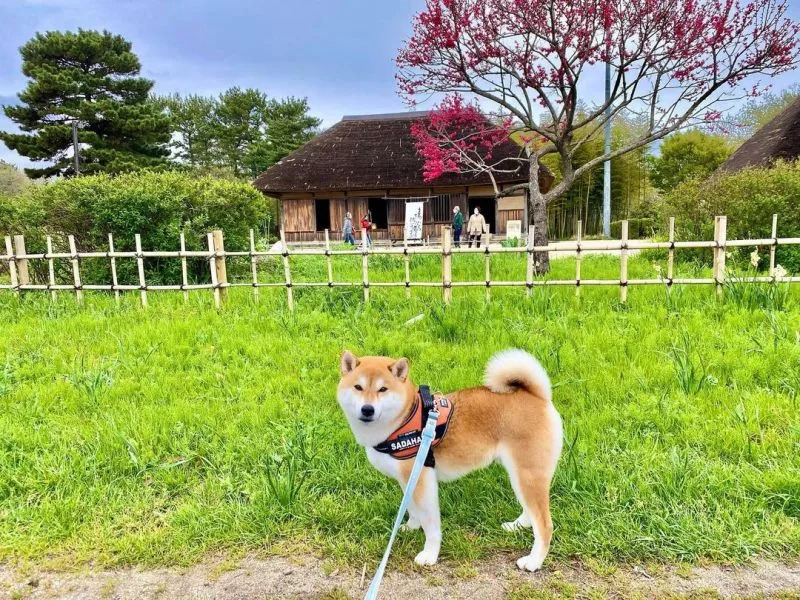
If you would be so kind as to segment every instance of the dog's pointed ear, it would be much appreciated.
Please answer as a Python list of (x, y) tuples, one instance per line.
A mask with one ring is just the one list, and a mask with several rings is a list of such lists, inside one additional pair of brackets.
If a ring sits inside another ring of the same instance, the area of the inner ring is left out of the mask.
[(409, 370), (409, 362), (407, 358), (400, 358), (389, 366), (389, 369), (393, 376), (400, 380), (400, 381), (405, 382), (408, 376)]
[(353, 353), (348, 350), (345, 350), (341, 358), (340, 369), (343, 376), (348, 374), (352, 371), (358, 366), (360, 361), (358, 359)]

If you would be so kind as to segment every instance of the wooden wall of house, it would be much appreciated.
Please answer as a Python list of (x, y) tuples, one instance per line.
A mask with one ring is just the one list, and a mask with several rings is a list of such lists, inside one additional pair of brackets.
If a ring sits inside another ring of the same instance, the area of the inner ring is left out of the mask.
[(303, 232), (310, 233), (314, 231), (315, 227), (315, 207), (313, 198), (307, 198), (305, 199), (283, 200), (281, 204), (282, 212), (282, 226), (286, 232)]

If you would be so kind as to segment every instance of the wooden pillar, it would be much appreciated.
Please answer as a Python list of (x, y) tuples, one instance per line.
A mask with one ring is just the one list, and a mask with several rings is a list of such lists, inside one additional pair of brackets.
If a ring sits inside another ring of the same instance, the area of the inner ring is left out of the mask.
[(332, 257), (330, 253), (331, 249), (330, 242), (330, 237), (329, 230), (326, 228), (324, 232), (325, 236), (325, 244), (327, 264), (328, 284), (331, 289), (333, 286), (333, 278)]
[(771, 235), (773, 242), (770, 248), (770, 252), (769, 275), (774, 281), (775, 275), (776, 256), (777, 242), (777, 221), (778, 215), (774, 213), (772, 217), (772, 222)]
[(452, 301), (452, 228), (449, 226), (443, 226), (442, 231), (443, 242), (442, 249), (442, 271), (443, 299), (446, 305)]
[(10, 236), (6, 236), (5, 241), (6, 253), (8, 257), (8, 261), (10, 276), (10, 281), (14, 295), (19, 295), (19, 282), (17, 274), (16, 261), (13, 248), (12, 239)]
[(224, 245), (223, 232), (220, 230), (213, 230), (215, 262), (215, 267), (220, 294), (220, 300), (223, 302), (227, 300), (228, 291), (227, 284), (226, 258), (224, 252)]
[(366, 229), (362, 229), (362, 271), (363, 279), (364, 301), (368, 303), (370, 298), (369, 287), (368, 262), (369, 249), (367, 233)]
[(407, 231), (404, 225), (403, 230), (404, 263), (405, 281), (405, 288), (406, 298), (410, 299), (411, 294), (410, 283), (410, 257), (408, 253), (408, 248)]
[(30, 278), (27, 258), (19, 258), (26, 256), (25, 241), (23, 235), (15, 235), (13, 239), (14, 243), (14, 253), (16, 257), (17, 273), (18, 281), (20, 286), (26, 286), (30, 284)]
[(144, 266), (142, 250), (141, 238), (140, 234), (135, 234), (135, 240), (137, 264), (142, 306), (146, 308), (148, 305), (147, 291), (146, 286)]
[(219, 309), (221, 304), (220, 299), (220, 291), (218, 285), (216, 266), (214, 239), (213, 233), (209, 232), (207, 235), (207, 240), (209, 255), (209, 267), (213, 293), (214, 297), (215, 308)]
[(526, 288), (527, 297), (532, 297), (534, 268), (534, 257), (535, 235), (535, 227), (528, 225), (527, 250)]
[(581, 246), (582, 238), (582, 220), (577, 220), (576, 263), (576, 287), (575, 291), (576, 297), (580, 297), (581, 293), (580, 280), (581, 282), (581, 274), (582, 252)]
[(675, 217), (670, 217), (669, 222), (669, 237), (670, 247), (668, 252), (667, 275), (667, 279), (668, 291), (671, 292), (674, 273), (674, 253), (675, 231)]
[(628, 251), (627, 247), (628, 237), (628, 220), (623, 220), (621, 223), (621, 238), (622, 246), (620, 254), (620, 302), (626, 304), (628, 292)]
[(250, 239), (250, 249), (251, 267), (253, 290), (253, 296), (254, 302), (258, 302), (259, 298), (257, 263), (257, 259), (255, 255), (256, 248), (255, 243), (254, 230), (250, 229), (249, 233)]
[(113, 234), (109, 232), (108, 237), (110, 263), (112, 282), (112, 287), (114, 292), (116, 304), (119, 305), (120, 301), (120, 293), (118, 289), (117, 290), (118, 280), (116, 266), (116, 260), (114, 255), (115, 249), (114, 250)]
[(46, 243), (47, 253), (50, 257), (48, 259), (48, 282), (51, 287), (51, 300), (56, 303), (57, 297), (57, 293), (55, 289), (52, 289), (55, 284), (54, 263), (54, 259), (52, 258), (53, 250), (52, 241), (52, 237), (48, 235), (46, 238)]
[(68, 238), (69, 249), (71, 257), (74, 284), (74, 288), (76, 292), (76, 300), (78, 304), (83, 304), (83, 293), (80, 273), (79, 260), (75, 240), (73, 235), (69, 235)]
[(287, 290), (287, 305), (291, 313), (294, 309), (293, 293), (292, 284), (292, 280), (289, 257), (289, 249), (285, 237), (285, 231), (281, 227), (280, 234), (280, 238), (282, 243), (283, 253), (283, 261), (285, 278), (285, 282)]
[(486, 300), (490, 301), (490, 286), (491, 282), (490, 261), (491, 263), (490, 244), (491, 234), (487, 232), (481, 236), (484, 241), (485, 265), (485, 282), (486, 280), (485, 296)]
[(713, 274), (716, 284), (716, 294), (719, 301), (723, 300), (724, 292), (725, 269), (726, 255), (727, 221), (727, 216), (715, 216), (714, 237), (715, 244), (714, 253), (714, 261)]

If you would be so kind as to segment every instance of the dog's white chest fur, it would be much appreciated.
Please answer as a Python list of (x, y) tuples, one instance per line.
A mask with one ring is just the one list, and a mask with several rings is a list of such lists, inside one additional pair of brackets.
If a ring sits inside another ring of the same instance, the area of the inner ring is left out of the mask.
[(379, 452), (373, 448), (367, 446), (366, 451), (367, 457), (372, 466), (385, 475), (394, 479), (399, 479), (400, 471), (399, 465), (400, 461), (387, 454)]

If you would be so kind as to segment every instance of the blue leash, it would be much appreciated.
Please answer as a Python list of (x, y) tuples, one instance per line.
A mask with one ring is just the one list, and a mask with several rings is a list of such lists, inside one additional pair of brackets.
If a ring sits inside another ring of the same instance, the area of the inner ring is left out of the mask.
[(403, 519), (425, 462), (428, 452), (435, 437), (435, 433), (438, 416), (438, 411), (432, 409), (428, 415), (428, 419), (422, 433), (422, 439), (412, 469), (387, 546), (382, 559), (366, 593), (364, 600), (377, 600), (379, 588), (381, 584), (395, 538)]

